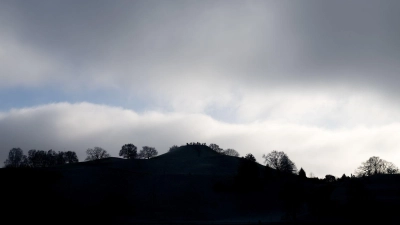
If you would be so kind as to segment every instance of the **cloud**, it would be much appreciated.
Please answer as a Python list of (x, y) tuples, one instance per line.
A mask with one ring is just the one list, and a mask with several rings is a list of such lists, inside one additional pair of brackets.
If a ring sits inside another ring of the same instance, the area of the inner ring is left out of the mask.
[(61, 65), (58, 65), (58, 62), (44, 52), (31, 46), (27, 46), (18, 42), (12, 37), (8, 37), (5, 35), (0, 38), (0, 71), (1, 77), (0, 88), (11, 86), (41, 86), (44, 84), (48, 84), (51, 80), (55, 80), (54, 74), (58, 73), (61, 69)]
[(3, 113), (0, 117), (0, 140), (2, 144), (0, 151), (0, 159), (3, 163), (10, 149), (14, 147), (20, 147), (26, 152), (31, 149), (65, 151), (69, 150), (76, 151), (81, 161), (85, 159), (85, 149), (97, 146), (103, 147), (113, 156), (118, 156), (119, 149), (123, 144), (132, 143), (140, 148), (145, 145), (154, 146), (161, 154), (166, 152), (173, 144), (182, 145), (188, 142), (196, 141), (219, 144), (223, 149), (234, 148), (243, 156), (248, 153), (255, 155), (259, 163), (263, 163), (262, 155), (274, 150), (284, 151), (298, 166), (321, 177), (329, 173), (338, 176), (344, 173), (351, 174), (359, 164), (371, 156), (377, 155), (396, 164), (400, 164), (400, 158), (396, 152), (400, 145), (396, 135), (400, 130), (400, 122), (371, 127), (365, 126), (359, 126), (350, 128), (330, 129), (309, 125), (304, 125), (287, 122), (285, 123), (272, 120), (237, 124), (220, 122), (204, 114), (147, 112), (139, 114), (133, 111), (121, 108), (87, 103), (58, 103), (29, 108), (16, 109)]
[[(398, 65), (400, 40), (396, 22), (399, 18), (397, 1), (378, 2), (374, 1), (342, 1), (330, 3), (316, 1), (296, 2), (254, 1), (204, 1), (198, 2), (160, 1), (87, 1), (83, 4), (79, 1), (39, 1), (34, 3), (23, 1), (4, 1), (0, 27), (13, 40), (0, 40), (6, 55), (17, 55), (6, 59), (1, 78), (3, 85), (59, 85), (61, 91), (82, 91), (88, 89), (122, 89), (129, 95), (138, 95), (158, 105), (162, 102), (171, 102), (165, 108), (194, 112), (203, 112), (217, 104), (229, 102), (229, 98), (237, 95), (236, 89), (269, 89), (298, 87), (299, 91), (320, 88), (339, 88), (377, 91), (396, 98), (399, 94), (396, 85), (400, 69)], [(217, 101), (212, 97), (221, 96)]]

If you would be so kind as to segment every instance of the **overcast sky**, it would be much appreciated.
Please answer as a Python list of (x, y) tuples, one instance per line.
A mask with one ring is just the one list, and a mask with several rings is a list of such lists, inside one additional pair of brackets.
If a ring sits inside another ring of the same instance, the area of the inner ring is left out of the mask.
[(353, 173), (358, 166), (372, 156), (378, 156), (400, 167), (400, 12), (400, 0), (325, 1), (315, 0), (289, 1), (148, 1), (119, 0), (113, 1), (1, 0), (0, 5), (0, 165), (4, 162), (11, 147), (21, 147), (26, 154), (29, 149), (64, 151), (76, 151), (81, 162), (85, 157), (85, 149), (97, 146), (103, 147), (113, 156), (117, 156), (122, 144), (133, 143), (140, 149), (145, 145), (156, 147), (159, 153), (164, 153), (172, 146), (195, 142), (218, 143), (223, 149), (234, 148), (242, 155), (253, 153), (259, 163), (263, 163), (262, 155), (275, 150), (284, 151), (297, 166), (320, 177), (330, 174), (337, 176)]

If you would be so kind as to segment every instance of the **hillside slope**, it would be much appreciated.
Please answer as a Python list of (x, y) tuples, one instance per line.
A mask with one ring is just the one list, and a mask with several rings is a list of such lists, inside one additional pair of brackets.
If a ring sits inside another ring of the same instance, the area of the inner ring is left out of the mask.
[[(220, 218), (229, 218), (233, 216), (243, 216), (245, 212), (262, 213), (267, 209), (280, 210), (276, 193), (260, 196), (258, 192), (236, 194), (228, 190), (232, 186), (240, 164), (245, 159), (236, 157), (221, 155), (206, 146), (189, 145), (180, 147), (176, 150), (148, 160), (140, 159), (131, 160), (118, 158), (110, 158), (55, 167), (19, 170), (0, 170), (0, 177), (6, 185), (2, 186), (4, 193), (10, 193), (9, 197), (3, 203), (11, 208), (18, 208), (26, 213), (39, 214), (44, 213), (58, 217), (63, 217), (63, 213), (67, 211), (71, 218), (81, 217), (92, 220), (91, 214), (102, 215), (98, 219), (102, 221), (106, 218), (123, 218), (132, 219), (173, 221), (178, 220), (212, 220)], [(222, 190), (216, 191), (214, 185), (223, 183)], [(264, 167), (258, 164), (259, 172), (261, 178)], [(39, 201), (41, 206), (36, 206)], [(268, 201), (272, 204), (264, 204)]]
[[(104, 167), (127, 170), (137, 173), (158, 174), (182, 174), (205, 175), (222, 175), (233, 176), (237, 175), (239, 163), (245, 159), (237, 157), (222, 155), (214, 151), (207, 146), (201, 145), (188, 145), (186, 146), (182, 146), (175, 150), (147, 160), (143, 159), (136, 159), (128, 160), (117, 158), (110, 158), (94, 161), (96, 162), (88, 162), (80, 163), (80, 166), (98, 165)], [(259, 164), (259, 174), (262, 175), (264, 167)]]

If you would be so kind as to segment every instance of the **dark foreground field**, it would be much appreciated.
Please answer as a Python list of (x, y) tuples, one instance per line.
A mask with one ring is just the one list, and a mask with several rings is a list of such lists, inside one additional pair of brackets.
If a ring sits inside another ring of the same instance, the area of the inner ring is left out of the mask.
[(273, 224), (340, 224), (360, 222), (371, 223), (397, 224), (400, 220), (400, 175), (382, 175), (363, 178), (350, 178), (332, 182), (315, 179), (302, 179), (294, 175), (281, 175), (258, 164), (250, 170), (243, 170), (244, 159), (235, 157), (221, 155), (204, 146), (184, 146), (177, 150), (148, 160), (128, 160), (117, 158), (110, 158), (89, 162), (85, 162), (56, 167), (29, 169), (0, 169), (2, 218), (10, 224), (33, 222), (59, 224), (75, 224), (79, 223), (96, 224)]

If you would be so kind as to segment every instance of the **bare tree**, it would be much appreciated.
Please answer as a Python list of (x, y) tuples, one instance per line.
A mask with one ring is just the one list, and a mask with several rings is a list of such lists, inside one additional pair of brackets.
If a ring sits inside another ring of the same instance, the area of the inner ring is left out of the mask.
[(10, 167), (14, 168), (21, 167), (22, 163), (23, 163), (24, 159), (23, 151), (19, 148), (12, 148), (9, 152), (8, 157), (4, 163), (5, 167)]
[(379, 158), (380, 157), (374, 156), (370, 157), (367, 161), (363, 162), (362, 161), (362, 165), (358, 167), (355, 173), (357, 177), (365, 176), (369, 176), (377, 174), (394, 174), (399, 172), (399, 169), (392, 163)]
[(158, 154), (157, 150), (153, 147), (145, 146), (143, 146), (141, 151), (139, 153), (139, 158), (145, 159), (149, 159), (158, 155)]
[(275, 151), (275, 150), (266, 155), (262, 155), (265, 160), (266, 165), (270, 166), (271, 168), (275, 169), (280, 172), (291, 173), (296, 173), (297, 170), (295, 165), (284, 152), (280, 151)]
[(134, 145), (130, 143), (131, 144), (127, 144), (123, 145), (119, 153), (119, 156), (123, 156), (123, 158), (132, 159), (136, 158), (137, 156), (137, 147)]
[(232, 149), (228, 149), (222, 152), (224, 155), (239, 157), (239, 154), (236, 150)]
[(107, 151), (99, 147), (95, 147), (92, 149), (90, 148), (86, 150), (87, 158), (86, 157), (85, 161), (91, 161), (99, 159), (106, 158), (110, 157), (110, 156), (107, 152)]
[(218, 153), (222, 154), (224, 150), (217, 145), (218, 144), (211, 143), (209, 146), (210, 148)]

